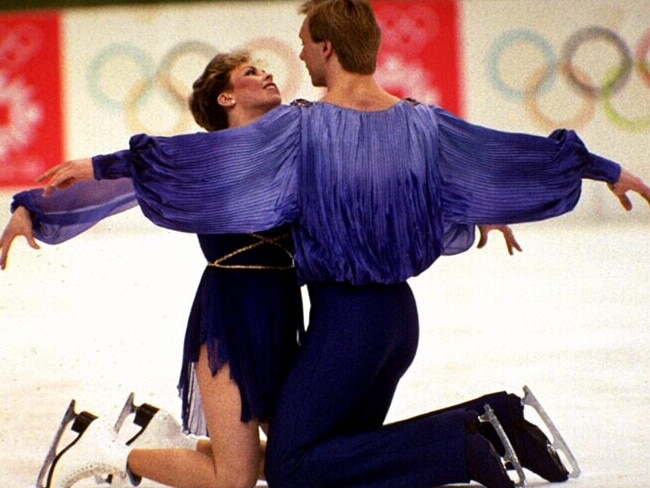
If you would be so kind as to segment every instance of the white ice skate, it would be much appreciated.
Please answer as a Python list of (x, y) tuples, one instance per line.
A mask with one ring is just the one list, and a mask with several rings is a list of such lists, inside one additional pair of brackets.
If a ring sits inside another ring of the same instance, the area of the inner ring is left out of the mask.
[(142, 428), (125, 443), (129, 446), (142, 449), (153, 448), (163, 449), (170, 448), (179, 448), (195, 450), (198, 440), (195, 436), (185, 434), (182, 427), (176, 419), (168, 412), (146, 403), (136, 406), (134, 402), (134, 394), (131, 392), (115, 424), (115, 430), (119, 432), (129, 415), (135, 414), (133, 423)]
[[(96, 480), (105, 479), (110, 476), (114, 479), (127, 479), (127, 458), (131, 449), (120, 442), (112, 426), (100, 420), (94, 415), (85, 411), (78, 414), (75, 411), (75, 401), (73, 400), (66, 411), (56, 434), (38, 478), (36, 487), (45, 488), (68, 488), (84, 478), (95, 477)], [(71, 424), (71, 430), (79, 435), (63, 449), (57, 453), (58, 445), (69, 424)], [(44, 485), (45, 473), (47, 473), (47, 481)]]
[(513, 447), (502, 426), (489, 404), (485, 404), (484, 409), (485, 413), (479, 417), (480, 422), (489, 422), (495, 430), (505, 450), (505, 452), (501, 459), (501, 460), (505, 467), (510, 466), (515, 470), (518, 479), (514, 481), (515, 487), (520, 488), (526, 485), (525, 474)]
[(581, 471), (575, 458), (561, 434), (544, 409), (528, 387), (523, 386), (524, 396), (522, 400), (522, 404), (531, 406), (535, 410), (546, 426), (552, 435), (551, 448), (562, 453), (566, 458), (571, 468), (568, 475), (573, 478), (579, 477)]
[[(158, 449), (179, 448), (192, 450), (196, 449), (198, 438), (192, 435), (185, 434), (182, 427), (170, 413), (146, 403), (136, 406), (134, 402), (134, 393), (130, 393), (115, 423), (114, 430), (120, 432), (129, 416), (134, 414), (133, 423), (141, 428), (124, 443), (132, 449)], [(97, 483), (107, 483), (115, 487), (128, 486), (129, 480), (124, 478), (116, 478), (110, 475), (104, 478), (95, 477)]]

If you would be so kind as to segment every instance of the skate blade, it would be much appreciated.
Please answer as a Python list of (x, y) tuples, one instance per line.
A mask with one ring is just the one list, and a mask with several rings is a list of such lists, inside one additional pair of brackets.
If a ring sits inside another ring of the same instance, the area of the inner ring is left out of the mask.
[[(134, 392), (131, 392), (127, 398), (114, 425), (114, 430), (119, 433), (123, 426), (127, 418), (132, 414), (137, 411), (137, 408), (134, 401)], [(104, 483), (109, 484), (113, 484), (113, 475), (108, 475), (105, 479), (100, 476), (95, 476), (96, 484), (100, 484)]]
[[(146, 403), (136, 407), (134, 399), (134, 393), (131, 391), (118, 417), (114, 426), (114, 430), (119, 433), (128, 417), (135, 413), (134, 423), (142, 428), (139, 431), (125, 442), (128, 447), (142, 434), (153, 417), (159, 409)], [(95, 476), (96, 484), (104, 483), (113, 484), (113, 475), (108, 475), (105, 479)]]
[(128, 397), (118, 417), (114, 426), (114, 431), (119, 432), (123, 425), (127, 417), (134, 412), (135, 412), (136, 408), (134, 401), (134, 393), (132, 392)]
[(127, 399), (116, 421), (114, 428), (116, 432), (120, 431), (128, 416), (135, 413), (135, 417), (133, 423), (143, 428), (147, 426), (151, 420), (160, 409), (156, 407), (146, 403), (136, 406), (134, 399), (134, 393), (132, 392)]
[(134, 442), (137, 438), (146, 428), (152, 419), (159, 410), (159, 408), (146, 403), (136, 406), (134, 399), (134, 393), (132, 392), (127, 399), (118, 417), (114, 427), (115, 431), (119, 433), (123, 426), (126, 420), (130, 415), (135, 414), (133, 423), (141, 428), (137, 433), (126, 442), (127, 446)]
[(570, 466), (569, 475), (572, 479), (580, 476), (581, 472), (576, 459), (559, 431), (537, 399), (528, 387), (523, 386), (524, 396), (522, 400), (522, 404), (531, 406), (535, 410), (550, 432), (553, 439), (551, 443), (552, 448), (562, 453), (566, 458)]
[[(36, 484), (37, 488), (49, 488), (51, 484), (51, 480), (54, 469), (60, 457), (77, 442), (81, 435), (91, 423), (96, 419), (95, 415), (85, 411), (77, 414), (75, 410), (76, 404), (74, 398), (70, 403), (62, 419), (52, 442), (38, 476)], [(59, 452), (56, 451), (65, 431), (71, 423), (71, 430), (79, 434), (72, 442)]]
[(479, 417), (480, 422), (489, 422), (495, 430), (501, 442), (505, 449), (505, 453), (502, 459), (504, 467), (508, 464), (514, 468), (518, 479), (513, 481), (516, 488), (524, 487), (526, 484), (525, 474), (512, 445), (502, 425), (494, 413), (494, 412), (488, 403), (484, 407), (485, 413)]
[(66, 410), (51, 444), (37, 478), (36, 487), (39, 488), (46, 488), (45, 480), (56, 457), (56, 450), (61, 439), (68, 425), (77, 417), (77, 413), (75, 411), (76, 403), (74, 399), (73, 399)]

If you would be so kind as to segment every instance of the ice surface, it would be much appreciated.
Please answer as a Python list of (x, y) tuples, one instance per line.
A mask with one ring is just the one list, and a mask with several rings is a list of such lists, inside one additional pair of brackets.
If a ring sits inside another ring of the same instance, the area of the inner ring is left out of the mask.
[[(412, 283), (420, 308), (421, 336), (418, 356), (400, 385), (388, 420), (394, 421), (494, 391), (505, 390), (521, 394), (523, 384), (529, 385), (561, 431), (581, 466), (582, 476), (566, 485), (598, 488), (650, 486), (647, 446), (650, 442), (650, 428), (645, 418), (650, 408), (650, 334), (647, 314), (650, 301), (650, 227), (646, 224), (578, 227), (573, 219), (562, 219), (549, 223), (514, 227), (524, 252), (510, 258), (498, 236), (492, 234), (489, 248), (442, 260)], [(76, 398), (78, 407), (115, 419), (129, 392), (135, 391), (137, 403), (148, 402), (178, 413), (180, 407), (176, 387), (185, 322), (203, 264), (195, 237), (154, 228), (135, 210), (102, 224), (78, 239), (57, 247), (43, 245), (40, 251), (31, 250), (21, 240), (13, 248), (8, 269), (0, 274), (0, 374), (3, 382), (0, 398), (0, 487), (14, 488), (32, 487), (55, 430), (71, 398)], [(6, 223), (9, 194), (0, 194), (0, 218)], [(543, 486), (540, 479), (529, 474), (529, 486)], [(159, 486), (145, 480), (143, 488)]]

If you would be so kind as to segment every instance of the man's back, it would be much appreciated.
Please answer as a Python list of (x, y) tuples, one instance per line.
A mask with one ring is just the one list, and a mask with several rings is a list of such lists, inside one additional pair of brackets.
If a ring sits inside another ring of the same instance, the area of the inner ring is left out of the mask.
[(303, 111), (302, 162), (299, 169), (300, 243), (304, 248), (297, 250), (296, 261), (306, 281), (330, 279), (358, 284), (400, 282), (424, 270), (440, 255), (443, 232), (439, 173), (437, 163), (437, 141), (434, 115), (429, 108), (402, 100), (381, 111), (360, 111), (323, 102), (315, 103)]

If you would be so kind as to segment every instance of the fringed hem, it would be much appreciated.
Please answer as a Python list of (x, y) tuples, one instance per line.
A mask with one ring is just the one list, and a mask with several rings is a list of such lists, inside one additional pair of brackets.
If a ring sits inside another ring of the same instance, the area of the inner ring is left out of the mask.
[(186, 382), (180, 384), (178, 388), (180, 396), (182, 400), (182, 418), (184, 431), (189, 434), (204, 436), (208, 436), (206, 421), (203, 408), (203, 404), (195, 369), (196, 363), (192, 362), (187, 365)]

